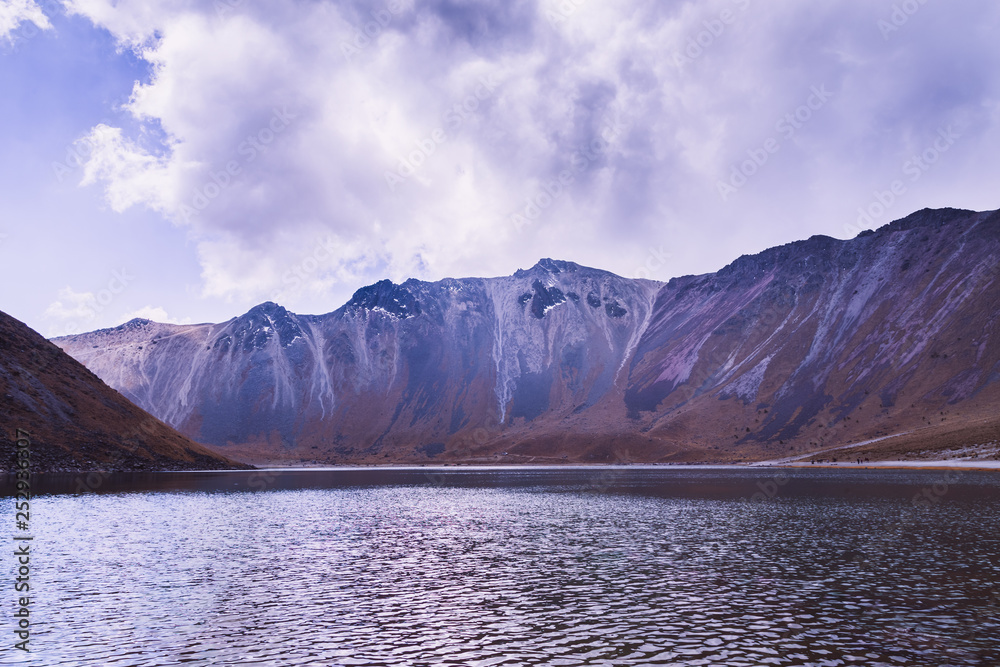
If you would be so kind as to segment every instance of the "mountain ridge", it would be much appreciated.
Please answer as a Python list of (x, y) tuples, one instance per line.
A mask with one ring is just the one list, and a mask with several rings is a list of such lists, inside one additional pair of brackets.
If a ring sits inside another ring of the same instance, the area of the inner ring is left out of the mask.
[[(509, 276), (377, 283), (358, 289), (346, 304), (324, 315), (298, 315), (268, 301), (222, 324), (158, 325), (147, 321), (55, 340), (125, 395), (191, 436), (252, 460), (301, 462), (468, 461), (750, 460), (829, 447), (831, 442), (880, 436), (916, 424), (918, 410), (938, 409), (942, 391), (980, 419), (997, 391), (991, 373), (1000, 372), (1000, 345), (988, 312), (997, 305), (997, 259), (1000, 255), (1000, 213), (924, 209), (846, 241), (818, 235), (738, 258), (715, 273), (675, 277), (666, 282), (629, 279), (568, 261), (546, 258)], [(963, 366), (924, 353), (929, 339), (942, 334), (975, 337), (969, 323), (978, 325), (983, 350)], [(895, 404), (905, 399), (915, 406), (908, 412)], [(917, 346), (904, 351), (900, 336)], [(835, 437), (819, 428), (841, 429)]]

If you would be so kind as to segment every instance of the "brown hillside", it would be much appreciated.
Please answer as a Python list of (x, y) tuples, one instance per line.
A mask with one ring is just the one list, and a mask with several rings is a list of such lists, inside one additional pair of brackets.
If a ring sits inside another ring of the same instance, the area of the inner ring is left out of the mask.
[(18, 320), (0, 311), (0, 446), (4, 450), (5, 470), (14, 471), (16, 429), (31, 434), (31, 472), (95, 470), (217, 469), (244, 467), (187, 438), (131, 403), (66, 353)]

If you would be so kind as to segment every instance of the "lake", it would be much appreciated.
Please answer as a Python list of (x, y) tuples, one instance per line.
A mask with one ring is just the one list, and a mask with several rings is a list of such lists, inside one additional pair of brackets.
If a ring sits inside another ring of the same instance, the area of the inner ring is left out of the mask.
[[(14, 650), (14, 621), (7, 620), (1, 664), (76, 665), (470, 665), (747, 665), (1000, 665), (1000, 473), (966, 471), (724, 468), (688, 467), (363, 469), (139, 474), (35, 476), (37, 495), (31, 502), (31, 657)], [(15, 563), (4, 558), (7, 617), (11, 617)], [(14, 507), (8, 478), (3, 513), (14, 535)]]

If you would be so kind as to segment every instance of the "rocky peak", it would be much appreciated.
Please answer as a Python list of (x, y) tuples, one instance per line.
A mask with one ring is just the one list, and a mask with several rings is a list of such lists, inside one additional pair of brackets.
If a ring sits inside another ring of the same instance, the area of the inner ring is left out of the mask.
[(967, 219), (975, 214), (973, 211), (953, 208), (931, 209), (926, 208), (915, 212), (906, 217), (892, 222), (879, 229), (893, 232), (910, 230), (921, 227), (930, 228), (940, 228), (954, 221)]
[(263, 316), (267, 317), (275, 315), (280, 316), (287, 315), (288, 311), (281, 306), (271, 301), (266, 301), (254, 307), (245, 314), (244, 317), (256, 317)]
[(514, 274), (514, 278), (525, 278), (535, 276), (542, 274), (557, 275), (561, 273), (571, 273), (581, 270), (581, 266), (573, 262), (543, 258), (536, 263), (531, 269), (525, 270), (519, 269)]
[[(141, 318), (134, 318), (126, 322), (115, 327), (105, 328), (89, 332), (74, 335), (83, 336), (94, 334), (100, 334), (104, 335), (113, 334), (126, 334), (140, 331), (145, 328), (153, 324), (152, 320)], [(64, 336), (58, 338), (70, 338), (74, 336)]]
[(346, 306), (348, 309), (363, 310), (379, 310), (403, 319), (420, 315), (422, 311), (418, 300), (406, 285), (397, 285), (386, 279), (369, 286), (363, 287), (356, 291)]
[(216, 339), (214, 347), (240, 348), (248, 352), (263, 348), (276, 335), (281, 346), (286, 347), (304, 334), (294, 315), (278, 304), (269, 301), (258, 305), (234, 320), (228, 332)]

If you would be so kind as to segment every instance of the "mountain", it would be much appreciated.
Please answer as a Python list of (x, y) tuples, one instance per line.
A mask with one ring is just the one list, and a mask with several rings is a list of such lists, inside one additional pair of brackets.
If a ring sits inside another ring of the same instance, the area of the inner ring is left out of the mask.
[(70, 356), (19, 321), (0, 311), (0, 395), (4, 396), (0, 415), (0, 442), (7, 453), (5, 470), (15, 471), (13, 452), (18, 429), (29, 434), (31, 472), (97, 470), (211, 469), (244, 467), (192, 441), (129, 402)]
[(433, 283), (409, 280), (398, 286), (386, 280), (358, 290), (344, 307), (323, 316), (298, 316), (271, 302), (222, 324), (168, 325), (137, 319), (115, 328), (61, 338), (54, 341), (130, 399), (198, 441), (224, 447), (234, 455), (256, 460), (413, 461), (482, 454), (502, 440), (546, 430), (545, 424), (565, 418), (586, 425), (589, 412), (601, 416), (595, 423), (625, 418), (623, 398), (628, 375), (627, 360), (639, 342), (661, 282), (631, 280), (568, 262), (545, 260), (505, 278), (448, 279)]
[(988, 437), (998, 423), (994, 408), (1000, 398), (1000, 341), (994, 316), (999, 307), (1000, 212), (925, 210), (850, 240), (815, 237), (741, 258), (716, 273), (676, 278), (666, 284), (626, 278), (550, 258), (508, 277), (377, 283), (359, 290), (344, 307), (322, 316), (297, 315), (269, 302), (225, 323), (180, 326), (135, 320), (114, 328), (54, 340), (131, 400), (193, 438), (245, 460), (295, 462), (737, 461), (781, 457), (895, 434), (893, 447), (906, 449), (907, 437), (922, 447)]
[[(922, 211), (846, 242), (819, 236), (739, 259), (715, 274), (671, 280), (658, 294), (653, 318), (632, 361), (626, 404), (632, 417), (640, 417), (658, 439), (707, 445), (728, 439), (730, 446), (752, 457), (768, 457), (902, 433), (919, 442), (933, 425), (936, 440), (946, 441), (951, 430), (989, 422), (996, 431), (1000, 367), (1000, 335), (996, 318), (1000, 305), (1000, 214), (947, 209)], [(902, 435), (894, 441), (897, 449), (906, 450)]]

